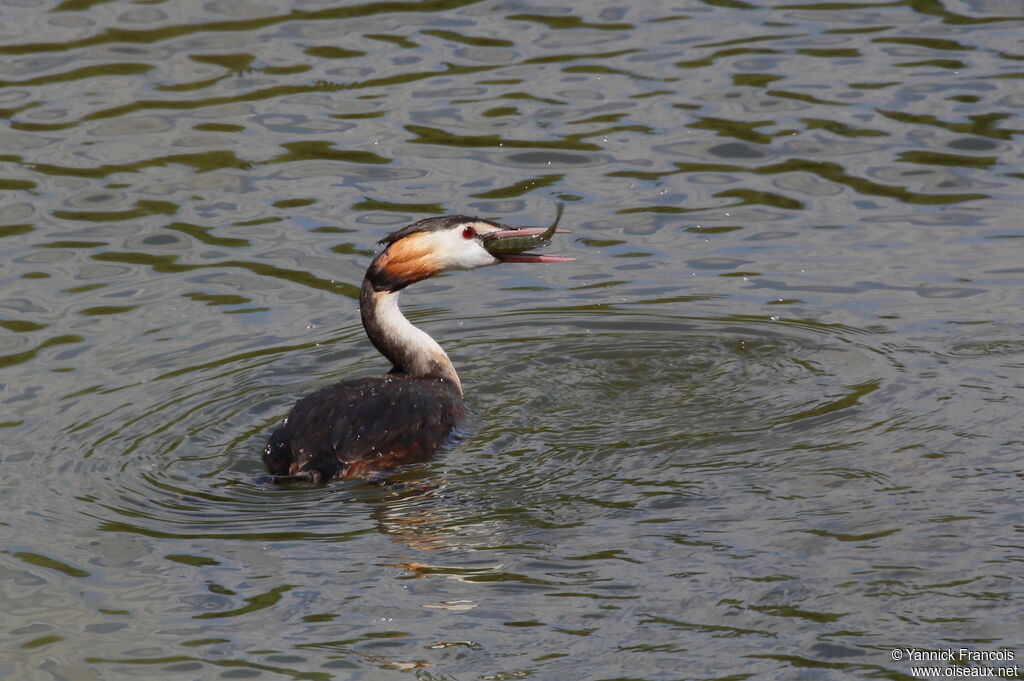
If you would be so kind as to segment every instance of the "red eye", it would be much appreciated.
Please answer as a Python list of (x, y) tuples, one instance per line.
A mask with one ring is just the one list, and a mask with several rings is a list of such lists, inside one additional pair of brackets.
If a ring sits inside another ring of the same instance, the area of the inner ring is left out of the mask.
[(472, 227), (466, 226), (461, 235), (466, 239), (472, 239), (476, 237), (476, 231)]

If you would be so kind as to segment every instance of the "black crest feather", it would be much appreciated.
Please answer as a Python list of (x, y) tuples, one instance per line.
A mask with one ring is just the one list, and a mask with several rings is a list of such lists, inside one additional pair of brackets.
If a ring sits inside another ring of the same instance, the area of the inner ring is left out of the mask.
[(389, 245), (413, 233), (445, 230), (466, 222), (481, 222), (500, 227), (498, 223), (489, 220), (463, 215), (452, 215), (448, 216), (432, 217), (419, 220), (385, 236), (378, 243), (384, 245)]

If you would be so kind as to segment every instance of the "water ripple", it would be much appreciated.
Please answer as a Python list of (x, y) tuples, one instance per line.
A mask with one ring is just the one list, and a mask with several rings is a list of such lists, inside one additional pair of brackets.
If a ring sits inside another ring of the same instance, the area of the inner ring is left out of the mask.
[[(121, 4), (91, 0), (5, 3), (0, 28), (0, 247), (0, 376), (3, 524), (11, 538), (0, 558), (8, 646), (0, 670), (11, 678), (102, 676), (360, 678), (578, 678), (580, 659), (609, 678), (658, 679), (684, 661), (690, 677), (782, 677), (811, 668), (894, 677), (910, 673), (887, 655), (893, 645), (1015, 646), (1017, 545), (1021, 395), (1020, 137), (1020, 11), (1006, 2), (818, 3), (759, 8), (744, 2), (535, 5), (449, 0), (344, 4), (235, 2)], [(355, 288), (380, 236), (425, 215), (467, 213), (540, 225), (565, 202), (566, 250), (577, 262), (538, 268), (504, 266), (431, 279), (402, 297), (410, 317), (444, 342), (462, 375), (472, 416), (459, 445), (383, 481), (280, 490), (261, 483), (260, 446), (294, 399), (329, 381), (387, 370), (359, 329)]]

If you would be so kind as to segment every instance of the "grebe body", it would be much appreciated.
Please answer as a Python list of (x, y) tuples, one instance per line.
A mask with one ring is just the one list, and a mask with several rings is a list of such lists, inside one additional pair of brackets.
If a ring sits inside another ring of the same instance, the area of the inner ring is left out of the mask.
[(423, 219), (381, 239), (386, 248), (371, 261), (360, 290), (360, 316), (368, 338), (392, 364), (391, 372), (382, 377), (347, 380), (317, 391), (298, 401), (280, 427), (270, 436), (262, 456), (269, 473), (278, 481), (301, 480), (322, 484), (335, 479), (365, 478), (395, 469), (400, 465), (424, 461), (449, 440), (464, 415), (462, 387), (452, 362), (437, 342), (406, 319), (398, 307), (398, 295), (406, 286), (444, 271), (472, 269), (504, 262), (564, 262), (572, 258), (525, 252), (532, 247), (546, 245), (557, 230), (554, 225), (546, 229), (514, 227), (462, 215)]

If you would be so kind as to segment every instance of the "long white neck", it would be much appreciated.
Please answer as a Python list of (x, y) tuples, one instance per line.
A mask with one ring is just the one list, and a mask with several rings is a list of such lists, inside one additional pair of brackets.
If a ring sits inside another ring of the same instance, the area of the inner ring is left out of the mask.
[(368, 337), (374, 345), (394, 366), (393, 373), (402, 373), (412, 377), (435, 377), (450, 380), (461, 390), (461, 384), (453, 365), (441, 346), (428, 334), (415, 326), (403, 315), (398, 305), (399, 291), (374, 291), (369, 279), (363, 281), (360, 298), (360, 308), (361, 318)]

